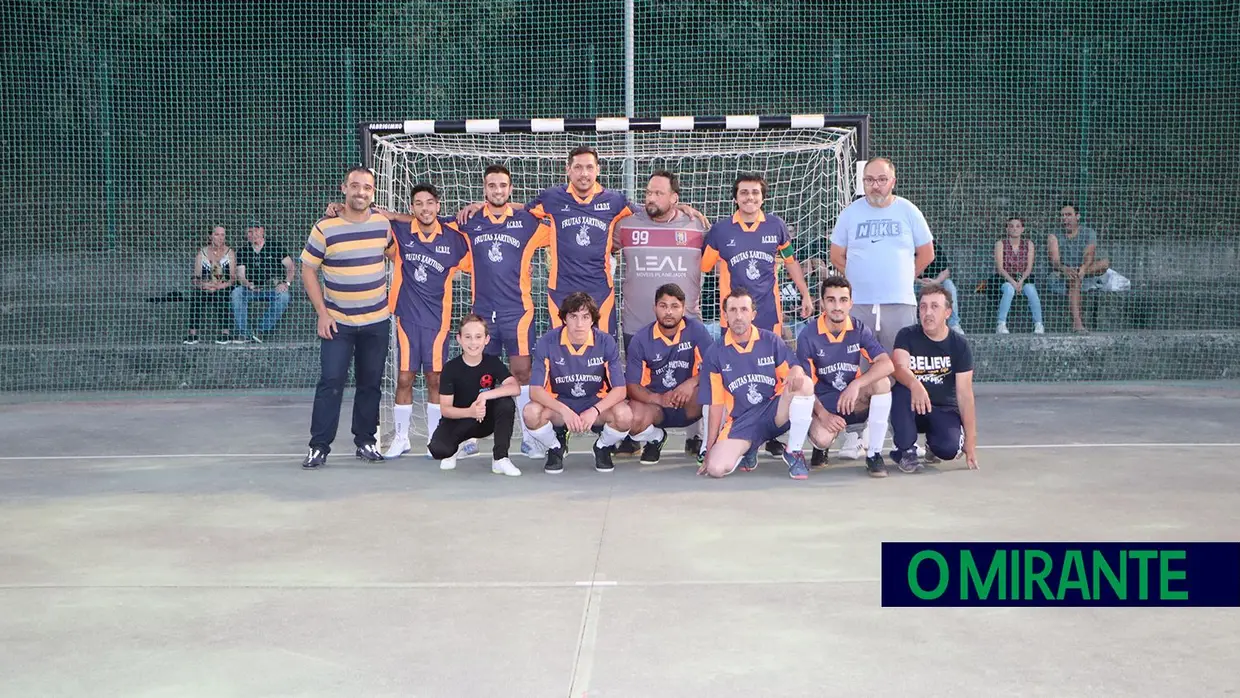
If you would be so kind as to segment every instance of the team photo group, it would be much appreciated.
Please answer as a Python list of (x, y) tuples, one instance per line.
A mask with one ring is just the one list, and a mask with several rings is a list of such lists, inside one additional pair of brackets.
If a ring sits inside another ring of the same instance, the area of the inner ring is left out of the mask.
[[(903, 473), (917, 473), (929, 463), (961, 457), (977, 468), (972, 354), (964, 336), (949, 329), (953, 297), (938, 283), (914, 284), (934, 257), (934, 240), (920, 209), (895, 193), (896, 167), (883, 157), (864, 163), (863, 195), (844, 209), (829, 236), (831, 272), (823, 274), (811, 291), (780, 212), (763, 210), (769, 187), (761, 173), (739, 173), (732, 186), (733, 214), (712, 222), (681, 198), (677, 173), (661, 170), (649, 174), (641, 208), (599, 182), (599, 152), (582, 145), (566, 155), (565, 183), (549, 186), (527, 203), (512, 202), (512, 174), (498, 163), (479, 173), (482, 199), (451, 215), (441, 215), (441, 193), (432, 181), (412, 186), (408, 213), (375, 208), (376, 178), (366, 167), (349, 169), (340, 187), (343, 196), (312, 229), (301, 255), (301, 279), (317, 314), (322, 366), (314, 402), (306, 470), (325, 466), (337, 431), (349, 367), (356, 383), (351, 426), (358, 460), (379, 461), (412, 454), (411, 420), (425, 418), (426, 448), (417, 452), (451, 471), (460, 457), (477, 453), (477, 438), (493, 437), (492, 472), (520, 476), (508, 452), (514, 433), (520, 433), (520, 452), (552, 475), (563, 472), (571, 441), (590, 442), (594, 469), (611, 473), (617, 454), (637, 454), (644, 465), (659, 463), (670, 429), (686, 429), (685, 452), (699, 461), (698, 473), (717, 478), (757, 468), (760, 450), (783, 461), (791, 478), (801, 480), (828, 464), (828, 448), (839, 435), (872, 478), (888, 475), (884, 448), (889, 429), (894, 447), (885, 454)], [(394, 435), (385, 448), (376, 442), (389, 345), (395, 353)], [(787, 342), (779, 275), (786, 274), (799, 297), (799, 331)], [(717, 329), (700, 320), (703, 278), (716, 273), (720, 315)], [(453, 319), (453, 285), (458, 274), (469, 274), (471, 313)], [(413, 415), (414, 385), (421, 374), (427, 392), (425, 415)], [(540, 305), (548, 311), (551, 327), (539, 337), (535, 317)], [(535, 254), (545, 248), (545, 265), (535, 263)], [(453, 337), (461, 353), (448, 355)]]

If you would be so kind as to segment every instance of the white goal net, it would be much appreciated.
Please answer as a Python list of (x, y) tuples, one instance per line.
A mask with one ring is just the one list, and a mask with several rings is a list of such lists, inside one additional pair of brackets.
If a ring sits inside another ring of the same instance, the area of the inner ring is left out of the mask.
[[(397, 134), (374, 138), (373, 165), (378, 180), (377, 205), (388, 210), (409, 211), (411, 186), (421, 182), (432, 182), (442, 193), (441, 215), (453, 215), (467, 203), (483, 200), (482, 173), (488, 165), (500, 163), (512, 171), (513, 201), (525, 203), (544, 188), (565, 182), (566, 154), (578, 145), (591, 145), (600, 152), (602, 186), (624, 191), (636, 207), (642, 206), (648, 173), (661, 168), (675, 172), (680, 180), (680, 199), (714, 220), (731, 215), (735, 209), (730, 188), (740, 172), (757, 172), (766, 178), (769, 190), (763, 210), (781, 216), (788, 224), (796, 257), (807, 270), (810, 289), (827, 267), (827, 238), (839, 213), (854, 199), (858, 137), (854, 128), (658, 131), (652, 132)], [(546, 250), (535, 255), (533, 276), (538, 334), (549, 328), (546, 299)], [(426, 436), (423, 418), (426, 393), (422, 377), (417, 378), (410, 436), (417, 454)], [(384, 445), (391, 434), (395, 365), (391, 359), (385, 379), (381, 430)], [(717, 328), (719, 300), (714, 273), (707, 277), (701, 301), (704, 323)], [(471, 309), (469, 277), (459, 276), (454, 286), (453, 323)], [(798, 299), (785, 274), (780, 277), (784, 290), (785, 317), (797, 318)], [(786, 331), (791, 339), (800, 326), (788, 321)], [(615, 274), (618, 293), (623, 272), (617, 260)], [(448, 356), (459, 354), (454, 340)]]

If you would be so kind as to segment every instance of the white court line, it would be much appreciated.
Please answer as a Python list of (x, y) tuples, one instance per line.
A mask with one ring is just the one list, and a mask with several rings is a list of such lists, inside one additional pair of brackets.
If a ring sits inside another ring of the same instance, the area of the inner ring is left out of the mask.
[[(287, 453), (193, 453), (171, 454), (107, 454), (40, 456), (0, 456), (0, 461), (43, 461), (98, 460), (163, 459), (204, 459), (249, 458), (303, 458), (306, 452), (291, 452)], [(1240, 447), (1240, 442), (1152, 442), (1148, 443), (1134, 442), (1120, 443), (1070, 443), (1048, 444), (1012, 444), (978, 445), (979, 450), (1043, 450), (1088, 448), (1217, 448)]]
[(823, 579), (686, 580), (581, 581), (577, 582), (551, 581), (476, 582), (470, 581), (421, 582), (343, 583), (212, 582), (140, 584), (40, 583), (0, 583), (0, 590), (177, 590), (203, 590), (256, 589), (313, 591), (318, 590), (480, 590), (501, 589), (570, 589), (589, 588), (593, 594), (606, 588), (742, 586), (781, 586), (879, 583), (880, 578), (875, 576)]

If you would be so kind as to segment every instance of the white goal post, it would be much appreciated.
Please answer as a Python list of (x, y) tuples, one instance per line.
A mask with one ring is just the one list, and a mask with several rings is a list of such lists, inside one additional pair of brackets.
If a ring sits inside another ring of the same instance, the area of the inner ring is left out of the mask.
[[(601, 157), (600, 182), (606, 187), (622, 190), (637, 207), (642, 205), (647, 174), (656, 169), (671, 170), (680, 178), (680, 200), (700, 210), (712, 220), (728, 216), (735, 210), (730, 188), (739, 172), (754, 172), (765, 176), (769, 191), (763, 209), (784, 218), (793, 237), (794, 254), (805, 265), (815, 259), (807, 282), (814, 288), (814, 276), (827, 268), (827, 238), (839, 213), (860, 193), (860, 170), (868, 156), (869, 116), (828, 114), (767, 116), (669, 116), (648, 118), (412, 120), (361, 123), (358, 136), (362, 163), (375, 171), (377, 183), (376, 205), (387, 210), (409, 211), (411, 186), (428, 181), (441, 191), (441, 215), (452, 215), (465, 204), (482, 200), (482, 172), (489, 164), (502, 164), (512, 172), (512, 200), (525, 203), (544, 188), (565, 182), (566, 154), (579, 145), (595, 146)], [(535, 257), (533, 274), (538, 333), (548, 328), (545, 298), (546, 265), (543, 251)], [(381, 431), (384, 438), (391, 430), (395, 375), (393, 361), (384, 382)], [(413, 424), (415, 455), (426, 435), (423, 421), (425, 390), (420, 377), (415, 390)], [(702, 290), (703, 321), (717, 323), (718, 293), (711, 274)], [(453, 323), (470, 310), (469, 278), (459, 278), (454, 286)], [(623, 271), (617, 262), (615, 272), (618, 294)], [(796, 307), (795, 297), (785, 297), (785, 311)], [(636, 176), (625, 182), (625, 170)]]

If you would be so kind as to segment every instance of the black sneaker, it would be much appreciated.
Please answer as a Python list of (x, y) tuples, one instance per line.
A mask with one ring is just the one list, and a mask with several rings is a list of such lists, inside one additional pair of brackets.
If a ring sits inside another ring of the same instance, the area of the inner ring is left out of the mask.
[(828, 467), (828, 453), (826, 449), (822, 449), (814, 448), (812, 452), (810, 467), (813, 470), (819, 470)]
[(567, 427), (557, 427), (553, 429), (560, 444), (561, 459), (569, 454), (568, 443), (569, 445), (569, 432)]
[(564, 469), (563, 458), (563, 445), (559, 449), (548, 449), (544, 468), (544, 472), (548, 474), (558, 474), (562, 473)]
[(700, 436), (693, 436), (685, 440), (684, 451), (685, 453), (696, 457), (700, 454), (702, 444), (702, 440)]
[[(641, 448), (638, 443), (634, 441), (627, 435), (624, 440), (613, 449), (615, 455), (626, 457), (636, 455)], [(643, 458), (645, 453), (643, 449)]]
[(878, 478), (883, 478), (887, 477), (888, 473), (886, 464), (881, 454), (875, 453), (866, 457), (866, 470), (871, 477)]
[(327, 456), (327, 452), (321, 449), (311, 447), (302, 464), (302, 469), (316, 469), (326, 464)]
[(911, 448), (900, 454), (896, 464), (903, 473), (910, 474), (914, 474), (920, 472), (923, 468), (917, 455), (915, 448)]
[(197, 345), (199, 342), (199, 337), (195, 334), (187, 334), (185, 338), (182, 343), (185, 345)]
[[(659, 462), (661, 455), (661, 451), (667, 439), (667, 431), (663, 429), (663, 437), (658, 441), (652, 441), (646, 442), (643, 448), (639, 462), (644, 465), (653, 465)], [(691, 452), (696, 455), (698, 451), (695, 450)]]
[(220, 345), (226, 345), (231, 343), (231, 339), (230, 335), (225, 333), (221, 333), (215, 341), (215, 344)]
[(615, 446), (605, 447), (600, 447), (597, 442), (593, 445), (593, 449), (595, 460), (595, 469), (599, 472), (610, 472), (614, 471), (614, 464), (612, 459), (612, 455), (615, 449)]
[(785, 451), (785, 444), (776, 439), (772, 439), (765, 444), (765, 450), (772, 458), (782, 459)]
[(384, 461), (384, 457), (375, 444), (372, 443), (357, 447), (355, 454), (358, 459), (370, 462)]

